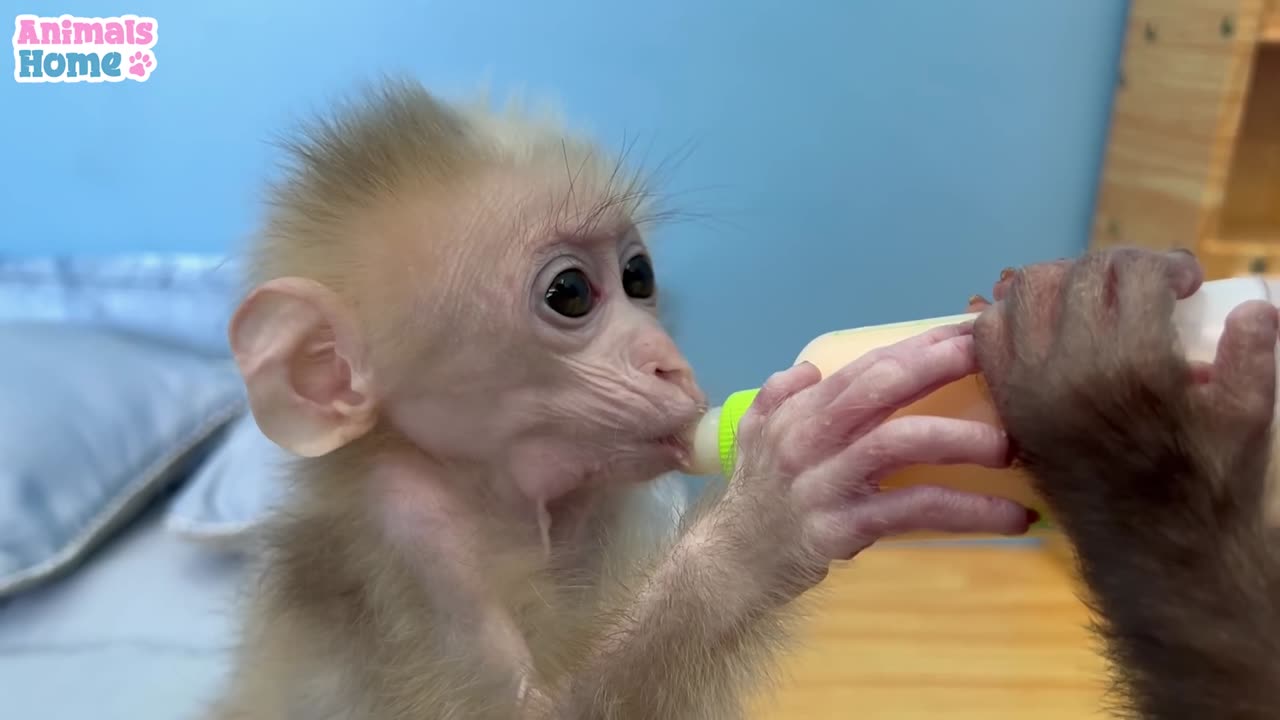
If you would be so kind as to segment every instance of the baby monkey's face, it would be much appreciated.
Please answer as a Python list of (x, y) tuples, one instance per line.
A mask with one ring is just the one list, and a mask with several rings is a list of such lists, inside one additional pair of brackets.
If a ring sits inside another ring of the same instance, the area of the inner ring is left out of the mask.
[(431, 351), (430, 371), (411, 379), (412, 389), (393, 398), (395, 420), (424, 446), (508, 464), (529, 493), (553, 498), (598, 478), (635, 482), (683, 467), (689, 455), (682, 438), (705, 409), (706, 400), (689, 365), (658, 319), (659, 285), (652, 256), (634, 221), (634, 209), (607, 186), (579, 176), (570, 184), (562, 167), (543, 175), (503, 173), (453, 206), (453, 214), (469, 222), (452, 235), (458, 243), (450, 255), (455, 266), (427, 291), (434, 297), (426, 304), (447, 321), (440, 327), (450, 352)]

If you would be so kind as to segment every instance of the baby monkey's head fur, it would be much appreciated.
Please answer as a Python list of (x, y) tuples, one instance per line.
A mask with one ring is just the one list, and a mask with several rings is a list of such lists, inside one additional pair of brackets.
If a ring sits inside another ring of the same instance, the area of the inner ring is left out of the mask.
[(311, 126), (288, 144), (294, 162), (272, 193), (271, 211), (250, 259), (252, 288), (232, 319), (229, 336), (259, 425), (278, 445), (306, 457), (326, 455), (376, 431), (406, 439), (436, 461), (489, 469), (511, 476), (524, 494), (547, 501), (603, 476), (640, 480), (680, 467), (685, 450), (676, 439), (706, 406), (690, 368), (657, 319), (657, 287), (642, 228), (649, 211), (646, 184), (618, 160), (549, 123), (446, 104), (412, 82), (394, 80)]

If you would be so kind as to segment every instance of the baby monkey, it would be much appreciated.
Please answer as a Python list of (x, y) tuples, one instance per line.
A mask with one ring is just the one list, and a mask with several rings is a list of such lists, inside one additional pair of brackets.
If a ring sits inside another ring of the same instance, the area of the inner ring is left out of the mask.
[(662, 534), (645, 533), (662, 521), (647, 513), (654, 480), (686, 467), (686, 437), (707, 404), (691, 369), (657, 319), (658, 287), (645, 232), (655, 217), (652, 188), (618, 159), (546, 122), (445, 104), (412, 82), (396, 80), (311, 126), (291, 146), (295, 164), (273, 191), (271, 212), (252, 254), (252, 285), (228, 330), (256, 420), (266, 436), (296, 455), (291, 499), (271, 528), (229, 687), (214, 716), (223, 719), (325, 718), (352, 720), (519, 718), (666, 720), (739, 717), (785, 643), (796, 600), (822, 581), (832, 561), (849, 559), (885, 535), (921, 530), (1019, 534), (1030, 524), (1027, 509), (1008, 501), (931, 488), (878, 492), (877, 479), (904, 465), (922, 463), (1008, 464), (1005, 434), (983, 423), (890, 414), (932, 390), (978, 371), (971, 325), (947, 327), (878, 351), (825, 378), (806, 363), (770, 377), (740, 427), (740, 466), (733, 480)]

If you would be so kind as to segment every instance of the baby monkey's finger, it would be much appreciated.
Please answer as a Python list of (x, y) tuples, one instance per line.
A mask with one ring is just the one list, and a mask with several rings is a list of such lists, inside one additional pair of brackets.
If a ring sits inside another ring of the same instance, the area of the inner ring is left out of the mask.
[(936, 327), (899, 341), (891, 345), (874, 350), (859, 357), (840, 369), (838, 373), (850, 379), (856, 378), (886, 356), (906, 357), (959, 337), (971, 335), (973, 331), (973, 321), (957, 323)]
[(937, 486), (914, 486), (878, 494), (855, 501), (842, 510), (816, 517), (810, 529), (810, 542), (829, 559), (849, 559), (880, 539), (915, 532), (972, 533), (1014, 536), (1026, 533), (1034, 520), (1034, 513), (1018, 503), (1002, 498), (974, 494)]
[[(737, 427), (737, 441), (745, 443), (744, 449), (753, 448), (752, 443), (759, 441), (769, 419), (783, 404), (822, 381), (821, 372), (816, 366), (808, 362), (800, 362), (785, 370), (776, 372), (763, 383), (752, 402), (743, 415)], [(799, 415), (811, 415), (816, 411), (811, 403), (808, 408), (802, 408)]]
[(946, 385), (978, 372), (972, 335), (967, 333), (919, 348), (903, 348), (878, 354), (875, 360), (850, 381), (838, 397), (832, 400), (829, 409), (837, 428), (836, 434), (851, 439), (873, 428), (894, 412)]
[(971, 336), (973, 331), (973, 321), (966, 321), (933, 328), (885, 347), (878, 348), (856, 358), (833, 373), (816, 394), (816, 401), (820, 403), (828, 403), (845, 393), (846, 389), (861, 377), (871, 368), (888, 360), (904, 362), (935, 346), (952, 341), (959, 337)]
[(971, 464), (994, 468), (1006, 467), (1010, 462), (1008, 437), (1003, 430), (985, 422), (944, 417), (906, 415), (890, 419), (857, 441), (842, 453), (852, 465), (860, 465), (870, 484), (877, 486), (884, 477), (911, 465), (938, 465)]
[(1011, 462), (1008, 437), (1001, 429), (984, 422), (943, 417), (906, 415), (888, 420), (827, 460), (818, 468), (797, 479), (795, 489), (802, 503), (811, 507), (827, 507), (876, 492), (883, 478), (910, 465), (946, 465), (969, 464), (995, 468), (1007, 467)]
[(782, 403), (801, 391), (821, 381), (821, 374), (816, 366), (808, 362), (801, 362), (785, 370), (774, 373), (761, 387), (748, 411), (749, 415), (766, 416), (770, 414)]

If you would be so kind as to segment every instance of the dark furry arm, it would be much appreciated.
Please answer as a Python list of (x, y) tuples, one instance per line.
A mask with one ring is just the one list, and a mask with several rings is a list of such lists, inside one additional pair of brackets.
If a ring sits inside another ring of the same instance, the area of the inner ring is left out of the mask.
[(1280, 563), (1263, 517), (1275, 383), (1276, 312), (1273, 308), (1253, 303), (1233, 313), (1213, 366), (1194, 369), (1182, 359), (1171, 320), (1175, 294), (1187, 295), (1199, 280), (1179, 289), (1175, 269), (1189, 260), (1124, 251), (1092, 255), (1072, 265), (1028, 270), (1009, 279), (1004, 298), (984, 313), (976, 328), (984, 373), (1022, 465), (1030, 472), (1074, 546), (1116, 671), (1123, 710), (1138, 718), (1217, 720), (1280, 717)]

